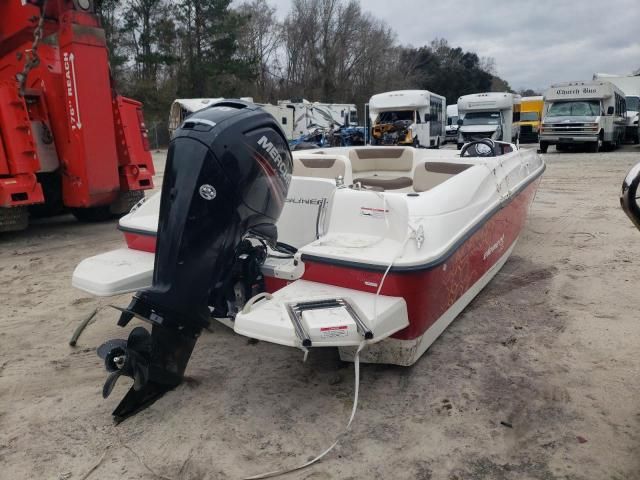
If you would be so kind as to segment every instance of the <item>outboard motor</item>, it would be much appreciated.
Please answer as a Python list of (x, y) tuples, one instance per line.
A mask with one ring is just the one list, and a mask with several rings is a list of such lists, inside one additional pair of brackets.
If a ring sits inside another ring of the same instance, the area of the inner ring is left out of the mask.
[(134, 316), (151, 324), (151, 333), (142, 327), (135, 327), (127, 340), (113, 340), (100, 347), (98, 354), (104, 358), (107, 369), (112, 372), (103, 389), (103, 397), (108, 396), (118, 378), (123, 375), (133, 378), (134, 384), (113, 413), (118, 421), (144, 408), (168, 391), (180, 384), (198, 336), (210, 320), (212, 299), (219, 295), (234, 267), (236, 252), (247, 235), (260, 238), (263, 242), (275, 244), (277, 237), (275, 224), (285, 203), (292, 170), (292, 160), (286, 138), (274, 118), (256, 105), (235, 100), (221, 102), (188, 117), (176, 132), (169, 147), (162, 191), (152, 287), (136, 293), (128, 307), (123, 310), (117, 325), (125, 327)]

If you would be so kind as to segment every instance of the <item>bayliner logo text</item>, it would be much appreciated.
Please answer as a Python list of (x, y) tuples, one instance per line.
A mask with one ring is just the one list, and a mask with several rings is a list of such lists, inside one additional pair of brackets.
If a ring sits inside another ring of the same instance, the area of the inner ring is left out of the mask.
[(504, 247), (504, 235), (502, 235), (501, 238), (488, 248), (485, 252), (483, 256), (483, 260), (486, 260), (489, 256), (495, 252), (495, 251), (500, 250)]
[(281, 175), (288, 184), (289, 182), (290, 174), (284, 161), (282, 157), (275, 146), (269, 140), (265, 135), (258, 140), (258, 145), (262, 147), (269, 155), (275, 163)]

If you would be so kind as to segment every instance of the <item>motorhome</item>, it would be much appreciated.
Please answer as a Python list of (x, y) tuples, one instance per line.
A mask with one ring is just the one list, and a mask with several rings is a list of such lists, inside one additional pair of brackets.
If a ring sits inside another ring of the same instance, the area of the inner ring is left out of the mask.
[(382, 93), (372, 96), (369, 102), (369, 114), (372, 125), (370, 139), (371, 144), (378, 145), (410, 145), (415, 147), (432, 148), (438, 148), (445, 143), (445, 126), (446, 100), (443, 96), (424, 90), (403, 90)]
[(538, 141), (539, 127), (541, 122), (544, 103), (544, 96), (531, 96), (529, 97), (523, 97), (521, 101), (520, 128), (520, 141), (523, 143), (537, 143)]
[(625, 140), (632, 142), (636, 144), (640, 143), (639, 125), (640, 111), (640, 75), (616, 75), (601, 73), (596, 73), (593, 77), (594, 80), (608, 81), (612, 83), (622, 90), (626, 98), (626, 117)]
[(461, 149), (464, 144), (484, 138), (490, 138), (494, 140), (517, 143), (520, 135), (520, 117), (521, 99), (520, 95), (504, 92), (488, 92), (460, 96), (457, 103), (459, 116), (459, 127), (457, 139), (457, 148)]
[(458, 131), (458, 111), (457, 104), (447, 105), (447, 114), (446, 137), (446, 141), (455, 142), (457, 137)]
[(541, 153), (546, 153), (549, 145), (555, 145), (557, 150), (562, 150), (571, 145), (587, 145), (592, 152), (598, 152), (601, 148), (612, 149), (619, 145), (624, 139), (626, 120), (626, 103), (624, 93), (610, 81), (569, 82), (552, 85), (544, 95), (543, 121), (540, 128), (539, 145)]

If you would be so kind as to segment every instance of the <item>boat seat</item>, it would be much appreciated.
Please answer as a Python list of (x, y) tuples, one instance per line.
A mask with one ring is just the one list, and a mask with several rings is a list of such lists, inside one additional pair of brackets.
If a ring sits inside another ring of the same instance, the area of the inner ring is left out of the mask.
[(369, 187), (377, 187), (386, 190), (396, 190), (411, 187), (414, 181), (409, 177), (404, 176), (393, 178), (374, 176), (371, 177), (360, 177), (354, 179), (354, 183), (360, 183), (364, 186)]
[(349, 151), (349, 159), (351, 163), (353, 173), (389, 171), (390, 172), (405, 172), (409, 177), (413, 166), (413, 152), (408, 148), (404, 148), (382, 147), (383, 148), (368, 148), (354, 149)]
[(296, 176), (333, 179), (339, 176), (345, 177), (346, 167), (346, 161), (338, 156), (329, 157), (324, 155), (320, 156), (293, 156), (293, 175)]
[(413, 189), (417, 192), (427, 191), (444, 182), (448, 179), (471, 167), (472, 165), (467, 164), (440, 162), (425, 162), (417, 165), (414, 172), (413, 179)]

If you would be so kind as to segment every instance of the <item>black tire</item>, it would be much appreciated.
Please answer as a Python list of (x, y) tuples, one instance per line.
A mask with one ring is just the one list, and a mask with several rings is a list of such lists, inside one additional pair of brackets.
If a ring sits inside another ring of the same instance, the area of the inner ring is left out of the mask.
[(14, 207), (0, 208), (0, 233), (5, 232), (21, 231), (28, 227), (29, 214), (27, 206), (23, 206), (21, 207)]
[(556, 144), (556, 146), (555, 147), (557, 152), (563, 152), (567, 151), (568, 147), (567, 145), (561, 144)]
[(549, 145), (547, 142), (540, 142), (539, 147), (540, 154), (541, 153), (547, 153)]
[(134, 191), (121, 192), (117, 200), (110, 206), (110, 210), (113, 216), (117, 217), (121, 217), (127, 214), (131, 209), (135, 205), (144, 198), (144, 191), (138, 190)]
[(589, 146), (588, 151), (592, 153), (597, 153), (600, 151), (601, 147), (600, 141), (596, 141), (589, 144)]
[(457, 150), (461, 150), (464, 144), (460, 143), (457, 143)]
[(70, 208), (71, 213), (75, 216), (78, 221), (87, 223), (100, 222), (112, 219), (113, 215), (108, 204), (107, 206), (103, 206), (84, 208)]

